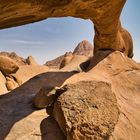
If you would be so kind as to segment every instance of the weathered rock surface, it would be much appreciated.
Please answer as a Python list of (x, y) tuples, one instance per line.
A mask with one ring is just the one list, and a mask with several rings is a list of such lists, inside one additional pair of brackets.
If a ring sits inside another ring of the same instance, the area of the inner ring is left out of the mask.
[(73, 52), (74, 55), (83, 55), (88, 57), (92, 57), (93, 53), (93, 48), (92, 44), (87, 41), (88, 40), (84, 40), (80, 42), (76, 47)]
[(32, 56), (28, 56), (28, 58), (26, 60), (27, 64), (30, 65), (38, 65), (34, 57)]
[(60, 69), (64, 68), (67, 64), (69, 64), (74, 56), (72, 53), (73, 52), (66, 52), (62, 61), (60, 65)]
[[(49, 71), (49, 68), (47, 66), (31, 65), (23, 65), (21, 66), (20, 66), (16, 73), (7, 74), (4, 76), (1, 72), (0, 84), (1, 88), (0, 91), (1, 95), (3, 92), (3, 94), (7, 92), (8, 91), (14, 90), (16, 88), (20, 86), (27, 81), (35, 76), (39, 74), (44, 73)], [(9, 65), (6, 66), (9, 67)]]
[[(75, 140), (80, 139), (80, 140), (90, 136), (92, 139), (96, 137), (100, 139), (104, 139), (117, 140), (121, 139), (126, 140), (140, 140), (140, 98), (139, 94), (140, 88), (140, 65), (122, 53), (118, 52), (104, 51), (99, 51), (93, 58), (87, 72), (76, 73), (72, 72), (48, 72), (37, 76), (31, 79), (25, 83), (21, 86), (9, 93), (0, 97), (0, 122), (2, 127), (0, 127), (0, 139), (3, 140), (3, 139), (10, 140), (21, 138), (28, 139), (42, 139), (61, 140), (65, 139), (65, 138), (60, 129), (56, 123), (53, 118), (48, 117), (44, 118), (45, 114), (40, 112), (36, 112), (32, 105), (32, 102), (35, 96), (39, 92), (42, 87), (46, 87), (45, 92), (51, 88), (49, 87), (65, 87), (66, 84), (67, 90), (63, 92), (55, 102), (55, 107), (53, 111), (55, 118), (58, 122), (59, 125), (65, 134), (67, 134), (67, 138), (71, 137)], [(35, 126), (39, 126), (39, 125), (41, 121), (41, 131)], [(70, 128), (75, 128), (71, 130), (75, 133), (71, 133)], [(66, 118), (59, 118), (59, 116), (63, 116)], [(66, 119), (66, 122), (61, 121)], [(58, 109), (58, 105), (60, 110), (56, 111)], [(78, 120), (80, 123), (76, 124)], [(27, 127), (24, 126), (29, 126), (29, 130)], [(48, 93), (52, 92), (51, 91), (47, 92)], [(61, 110), (64, 112), (59, 112)], [(77, 125), (79, 127), (74, 127)], [(93, 131), (95, 133), (92, 135)]]
[(0, 140), (5, 140), (3, 139), (10, 140), (16, 140), (14, 139), (21, 140), (47, 140), (45, 139), (54, 140), (65, 140), (65, 138), (58, 125), (54, 119), (47, 114), (45, 110), (43, 111), (36, 111), (36, 110), (32, 105), (32, 101), (34, 97), (39, 91), (42, 87), (57, 87), (61, 86), (64, 81), (75, 73), (73, 72), (48, 72), (39, 75), (33, 78), (16, 89), (7, 94), (0, 96)]
[(14, 52), (8, 53), (10, 52), (0, 52), (0, 56), (5, 56), (10, 58), (16, 62), (19, 66), (28, 65), (38, 65), (34, 57), (33, 56), (29, 56), (26, 58), (21, 57), (19, 56)]
[(131, 58), (133, 57), (133, 42), (132, 38), (130, 34), (126, 29), (122, 28), (120, 32), (121, 32), (122, 38), (123, 41), (124, 39), (124, 46), (126, 46), (125, 53), (127, 55)]
[(81, 64), (89, 59), (88, 57), (80, 55), (72, 55), (70, 58), (69, 56), (67, 57), (68, 56), (64, 57), (63, 61), (64, 60), (63, 62), (62, 60), (62, 64), (61, 67), (63, 64), (63, 68), (62, 66), (61, 69), (63, 71), (81, 71), (82, 70), (80, 66)]
[(6, 83), (6, 79), (4, 75), (0, 72), (0, 95), (3, 94), (7, 92)]
[(38, 93), (36, 95), (33, 100), (33, 104), (35, 107), (40, 109), (41, 108), (45, 108), (52, 105), (56, 98), (55, 94), (55, 90), (53, 93), (53, 88), (55, 87), (42, 87)]
[(13, 0), (13, 1), (9, 3), (9, 1), (2, 0), (0, 4), (0, 9), (1, 13), (0, 18), (0, 29), (17, 26), (42, 20), (51, 17), (64, 17), (68, 16), (77, 17), (85, 19), (90, 19), (94, 24), (95, 28), (94, 49), (94, 53), (95, 53), (99, 50), (104, 50), (108, 49), (113, 50), (117, 50), (123, 52), (129, 56), (131, 57), (132, 51), (131, 53), (127, 50), (132, 50), (132, 46), (127, 45), (127, 40), (124, 39), (124, 33), (127, 38), (129, 38), (129, 35), (125, 32), (123, 33), (121, 32), (122, 28), (120, 22), (120, 15), (126, 0), (117, 1), (115, 0), (109, 0), (105, 1), (97, 0), (61, 0), (63, 1), (55, 0), (35, 0), (37, 1), (29, 0), (19, 0), (21, 1)]
[(68, 85), (66, 90), (58, 99), (55, 103), (54, 108), (54, 116), (67, 138), (67, 140), (77, 140), (88, 139), (95, 140), (93, 139), (102, 140), (109, 139), (109, 138), (114, 130), (116, 124), (118, 120), (119, 115), (119, 111), (117, 105), (117, 101), (114, 93), (112, 93), (111, 86), (108, 84), (104, 82), (88, 81), (84, 81), (72, 85)]
[(49, 68), (58, 69), (60, 68), (60, 65), (63, 59), (64, 59), (64, 55), (62, 55), (52, 60), (46, 62), (45, 65), (49, 67)]
[(130, 59), (123, 54), (119, 52), (103, 51), (101, 51), (96, 54), (93, 58), (90, 66), (88, 72), (83, 72), (75, 75), (66, 80), (64, 84), (62, 85), (69, 84), (74, 84), (80, 81), (94, 81), (92, 80), (99, 81), (103, 81), (111, 84), (113, 93), (116, 95), (118, 107), (119, 107), (120, 113), (119, 118), (111, 137), (110, 136), (110, 140), (117, 140), (121, 139), (126, 140), (139, 140), (140, 138), (140, 110), (139, 112), (140, 104), (140, 97), (139, 92), (140, 88), (140, 66), (134, 61)]
[(41, 109), (41, 108), (45, 108), (53, 106), (54, 103), (57, 99), (66, 89), (61, 88), (60, 90), (58, 87), (52, 87), (46, 86), (48, 87), (42, 87), (38, 93), (36, 95), (33, 100), (33, 104), (36, 108)]
[(14, 73), (15, 78), (17, 79), (18, 78), (21, 82), (22, 80), (22, 84), (23, 83), (27, 81), (35, 76), (39, 74), (44, 73), (50, 70), (49, 69), (47, 66), (32, 65), (26, 65), (24, 66), (20, 66), (18, 71), (17, 71), (15, 75)]
[[(82, 0), (37, 0), (36, 1), (30, 0), (19, 0), (21, 1), (14, 0), (10, 2), (8, 1), (2, 0), (0, 4), (0, 29), (17, 26), (42, 20), (51, 17), (64, 17), (68, 16), (79, 17), (85, 19), (89, 19), (93, 22), (95, 27), (94, 50), (95, 55), (91, 61), (90, 65), (86, 72), (76, 74), (72, 72), (50, 72), (36, 76), (20, 87), (5, 95), (0, 96), (0, 139), (2, 140), (6, 138), (8, 140), (18, 139), (20, 137), (24, 139), (42, 139), (61, 140), (66, 139), (55, 122), (50, 124), (56, 127), (44, 128), (39, 133), (39, 129), (34, 127), (39, 126), (44, 114), (42, 116), (32, 115), (35, 110), (32, 106), (32, 101), (34, 97), (44, 85), (47, 89), (50, 87), (69, 85), (67, 91), (63, 93), (55, 103), (54, 114), (56, 120), (63, 131), (67, 135), (67, 139), (84, 139), (85, 135), (88, 138), (90, 134), (92, 139), (96, 137), (100, 139), (121, 140), (139, 140), (140, 138), (140, 79), (140, 65), (128, 58), (133, 56), (133, 50), (132, 39), (129, 33), (122, 28), (120, 21), (120, 15), (126, 0), (117, 1), (115, 0), (86, 0), (88, 1)], [(8, 64), (4, 65), (4, 60), (0, 55), (0, 69), (4, 75), (17, 72), (18, 66), (7, 59)], [(58, 105), (62, 111), (58, 115), (55, 109), (58, 109)], [(91, 99), (86, 101), (82, 100), (81, 102), (77, 98), (83, 99), (84, 95), (86, 99)], [(91, 108), (92, 101), (96, 103)], [(75, 127), (78, 120), (81, 123)], [(76, 96), (78, 92), (83, 96)], [(66, 98), (68, 100), (69, 108), (67, 106)], [(64, 118), (59, 119), (59, 116), (64, 116)], [(116, 50), (121, 52), (114, 52), (111, 50)], [(43, 126), (47, 126), (46, 120)], [(92, 84), (98, 87), (93, 88)], [(94, 94), (90, 94), (89, 95), (90, 90)], [(77, 101), (81, 106), (77, 106)], [(74, 107), (75, 112), (72, 110), (74, 109), (70, 107)], [(31, 118), (30, 118), (29, 114), (32, 114)], [(25, 81), (28, 79), (25, 76)], [(72, 99), (75, 99), (74, 104)], [(80, 104), (82, 101), (85, 104)], [(67, 122), (61, 121), (62, 119)], [(98, 86), (102, 83), (102, 86)], [(61, 105), (56, 103), (62, 103)], [(83, 111), (87, 111), (84, 114)], [(84, 125), (80, 125), (83, 123), (84, 121)], [(84, 109), (82, 110), (81, 105)], [(10, 65), (10, 70), (8, 69)], [(76, 106), (78, 110), (75, 109)], [(92, 118), (91, 116), (96, 116)]]
[(6, 79), (6, 86), (8, 91), (9, 91), (13, 90), (19, 86), (18, 84), (12, 76), (7, 76)]
[(16, 62), (9, 58), (5, 56), (0, 56), (0, 71), (5, 75), (9, 74), (16, 73), (16, 72), (19, 68), (19, 67)]
[(58, 125), (54, 119), (48, 115), (47, 115), (45, 110), (42, 110), (31, 113), (28, 117), (22, 118), (24, 119), (16, 123), (13, 127), (10, 132), (5, 139), (6, 140), (48, 140), (65, 140), (65, 137), (61, 131)]
[(5, 56), (9, 57), (15, 61), (19, 66), (23, 65), (27, 65), (26, 61), (27, 60), (19, 56), (14, 52), (8, 53), (10, 52), (0, 52), (0, 56)]
[[(42, 136), (41, 132), (40, 125), (43, 119), (47, 117), (46, 111), (45, 110), (41, 110), (41, 111), (32, 112), (32, 113), (28, 115), (28, 117), (23, 118), (22, 121), (20, 121), (15, 124), (14, 125), (10, 131), (10, 132), (5, 139), (6, 140), (38, 140), (40, 138), (41, 140), (41, 134)], [(32, 111), (34, 111), (33, 108)], [(30, 108), (31, 110), (31, 107)]]

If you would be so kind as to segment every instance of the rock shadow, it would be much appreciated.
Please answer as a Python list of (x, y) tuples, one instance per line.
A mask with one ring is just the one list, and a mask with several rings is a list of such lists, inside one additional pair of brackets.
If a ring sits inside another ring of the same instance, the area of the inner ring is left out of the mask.
[[(16, 89), (4, 95), (1, 95), (0, 98), (0, 140), (4, 140), (10, 131), (10, 130), (15, 123), (26, 117), (32, 113), (36, 110), (33, 106), (32, 103), (32, 99), (43, 86), (49, 87), (52, 86), (58, 86), (58, 87), (62, 85), (64, 81), (73, 75), (77, 73), (75, 72), (47, 72), (38, 75), (34, 77)], [(41, 126), (41, 128), (45, 121), (45, 124), (47, 125), (53, 123), (54, 121), (51, 117), (47, 118), (42, 122)], [(55, 125), (51, 127), (55, 127), (57, 125)], [(49, 128), (48, 127), (48, 126), (45, 127)]]
[(62, 131), (61, 130), (58, 124), (52, 116), (49, 116), (43, 120), (42, 121), (40, 125), (41, 135), (42, 133), (41, 137), (42, 136), (41, 140), (66, 140), (66, 138)]
[(85, 62), (80, 65), (81, 69), (86, 72), (87, 72), (92, 69), (99, 63), (107, 57), (112, 53), (115, 51), (112, 50), (102, 50), (98, 51), (95, 55)]

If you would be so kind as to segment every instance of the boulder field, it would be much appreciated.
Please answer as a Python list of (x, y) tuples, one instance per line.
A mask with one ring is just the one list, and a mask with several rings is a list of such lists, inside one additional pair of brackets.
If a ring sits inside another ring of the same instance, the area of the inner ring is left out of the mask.
[(12, 52), (13, 53), (4, 52), (0, 52), (0, 94), (4, 94), (8, 92), (9, 91), (13, 90), (18, 87), (25, 82), (35, 76), (41, 73), (43, 73), (49, 71), (49, 68), (46, 66), (42, 66), (37, 64), (35, 60), (32, 56), (30, 56), (26, 59), (23, 58), (18, 56), (16, 53)]
[[(78, 73), (76, 72), (50, 71), (36, 76), (25, 83), (16, 89), (7, 94), (1, 96), (0, 99), (0, 120), (1, 124), (0, 131), (1, 140), (5, 139), (7, 140), (20, 139), (35, 139), (39, 140), (43, 139), (60, 140), (71, 140), (92, 139), (103, 140), (107, 139), (112, 140), (117, 140), (121, 139), (126, 140), (140, 140), (140, 110), (139, 112), (140, 104), (140, 97), (139, 93), (140, 89), (140, 65), (122, 53), (118, 52), (104, 51), (99, 51), (93, 58), (86, 72), (82, 72)], [(42, 109), (37, 111), (36, 107)], [(43, 108), (46, 108), (46, 112)]]

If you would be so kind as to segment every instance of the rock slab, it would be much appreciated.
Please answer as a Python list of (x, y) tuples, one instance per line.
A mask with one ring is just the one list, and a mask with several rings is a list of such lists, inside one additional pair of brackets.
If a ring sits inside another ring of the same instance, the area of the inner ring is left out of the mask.
[(117, 106), (117, 101), (115, 95), (111, 90), (111, 88), (110, 84), (104, 82), (88, 81), (82, 81), (75, 84), (67, 85), (67, 91), (64, 92), (58, 99), (55, 103), (53, 112), (54, 116), (60, 127), (66, 136), (68, 140), (83, 140), (87, 139), (94, 140), (94, 139), (101, 140), (109, 139), (110, 136), (114, 129), (115, 125), (117, 122), (119, 115), (119, 110)]

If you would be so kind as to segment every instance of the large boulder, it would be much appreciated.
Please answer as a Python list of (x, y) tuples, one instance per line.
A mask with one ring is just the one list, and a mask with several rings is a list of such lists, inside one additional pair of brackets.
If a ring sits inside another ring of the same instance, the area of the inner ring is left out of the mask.
[(124, 42), (124, 46), (126, 46), (124, 51), (126, 55), (128, 55), (131, 59), (133, 56), (133, 42), (132, 38), (130, 34), (126, 29), (122, 28), (120, 31), (120, 32), (122, 36), (122, 42)]
[(19, 66), (23, 65), (27, 65), (26, 60), (27, 59), (23, 59), (25, 58), (19, 56), (14, 52), (8, 53), (10, 52), (0, 52), (0, 56), (6, 56), (14, 60)]
[(7, 76), (6, 79), (6, 86), (8, 91), (9, 91), (13, 90), (19, 86), (18, 84), (12, 76)]
[(5, 75), (9, 74), (16, 73), (16, 72), (19, 68), (19, 67), (15, 61), (5, 56), (0, 56), (0, 71)]
[(41, 108), (45, 108), (52, 105), (56, 98), (55, 90), (53, 93), (53, 87), (42, 87), (38, 93), (36, 95), (33, 100), (33, 104), (35, 107), (40, 109)]
[(33, 105), (37, 108), (39, 109), (44, 108), (51, 107), (55, 104), (54, 103), (57, 99), (66, 89), (66, 88), (51, 87), (50, 85), (50, 87), (46, 86), (47, 87), (42, 87), (40, 90), (36, 95), (33, 100)]
[(109, 139), (109, 138), (114, 130), (116, 124), (119, 116), (119, 110), (117, 106), (117, 100), (114, 93), (112, 92), (111, 87), (110, 85), (104, 82), (88, 81), (84, 81), (72, 85), (68, 85), (66, 90), (58, 99), (55, 103), (54, 108), (54, 117), (57, 121), (62, 130), (66, 136), (68, 140), (77, 140), (88, 139), (95, 140), (93, 139), (102, 140)]
[[(88, 71), (86, 73), (84, 72), (75, 75), (66, 80), (63, 84), (63, 85), (70, 84), (76, 84), (77, 82), (84, 81), (103, 81), (111, 84), (111, 88), (117, 99), (117, 101), (118, 107), (120, 111), (119, 118), (115, 126), (115, 128), (111, 135), (110, 140), (120, 140), (118, 139), (127, 140), (139, 140), (140, 138), (140, 112), (138, 108), (140, 107), (140, 93), (139, 95), (140, 87), (140, 65), (131, 59), (129, 58), (124, 54), (116, 51), (117, 52), (105, 51), (100, 51), (95, 55), (91, 61), (91, 64)], [(91, 88), (90, 85), (89, 88)]]

